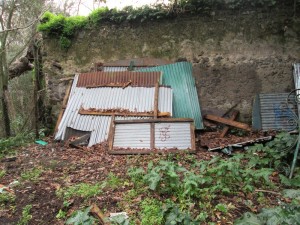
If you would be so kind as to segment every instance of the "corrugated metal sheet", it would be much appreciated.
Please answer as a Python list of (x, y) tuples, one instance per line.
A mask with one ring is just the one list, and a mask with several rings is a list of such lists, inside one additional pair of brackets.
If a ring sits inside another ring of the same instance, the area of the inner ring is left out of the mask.
[(155, 125), (155, 147), (159, 149), (164, 149), (164, 148), (168, 149), (173, 148), (181, 150), (184, 149), (190, 149), (192, 148), (191, 139), (191, 132), (190, 123), (158, 123), (156, 124)]
[[(124, 89), (120, 88), (97, 88), (89, 89), (81, 87), (77, 87), (78, 75), (76, 75), (72, 86), (72, 88), (66, 109), (59, 126), (55, 138), (57, 140), (64, 140), (67, 126), (68, 127), (78, 130), (87, 131), (92, 131), (89, 146), (105, 141), (107, 139), (111, 120), (111, 116), (99, 116), (81, 115), (77, 113), (81, 107), (88, 109), (88, 108), (105, 109), (120, 109), (118, 108), (126, 109), (133, 112), (148, 112), (154, 110), (154, 97), (155, 87), (128, 87)], [(158, 108), (160, 112), (169, 112), (172, 116), (172, 88), (162, 87), (159, 90), (159, 104)], [(116, 117), (117, 120), (133, 119), (133, 117), (126, 118), (122, 117)]]
[(289, 104), (287, 108), (286, 104), (289, 93), (274, 93), (270, 94), (260, 94), (256, 96), (253, 107), (253, 129), (272, 130), (281, 130), (290, 131), (296, 128), (293, 120), (297, 114), (297, 109), (296, 104)]
[[(300, 89), (299, 91), (300, 87), (300, 63), (297, 63), (293, 65), (294, 69), (293, 73), (294, 77), (295, 89), (299, 89), (296, 91), (296, 95), (299, 96), (300, 96)], [(300, 99), (298, 99), (298, 115), (300, 119)]]
[(145, 149), (143, 148), (149, 149), (150, 147), (150, 124), (148, 123), (143, 123), (139, 124), (116, 124), (115, 130), (114, 141), (113, 146), (117, 148), (124, 148), (141, 149)]
[(114, 66), (109, 67), (105, 66), (103, 68), (104, 73), (105, 72), (113, 72), (124, 71), (128, 71), (129, 66), (128, 68), (128, 66), (123, 67), (119, 66), (112, 67)]
[[(182, 122), (178, 123), (172, 122), (166, 123), (154, 123), (155, 131), (155, 142), (154, 147), (161, 150), (172, 149), (183, 150), (192, 149), (191, 126), (190, 122)], [(151, 134), (150, 123), (131, 123), (129, 124), (115, 124), (115, 133), (113, 147), (115, 149), (150, 149), (150, 139)]]
[(199, 101), (194, 78), (192, 74), (192, 64), (188, 62), (178, 62), (180, 63), (171, 64), (162, 66), (147, 68), (138, 71), (162, 71), (161, 84), (165, 85), (169, 85), (172, 87), (174, 95), (173, 100), (173, 113), (175, 118), (190, 118), (194, 119), (196, 129), (204, 129), (203, 124)]
[(109, 72), (105, 72), (99, 71), (97, 72), (93, 72), (80, 74), (79, 77), (77, 84), (77, 87), (81, 87), (102, 86), (114, 85), (119, 84), (124, 85), (129, 82), (131, 82), (129, 86), (140, 87), (144, 87), (155, 86), (155, 85), (160, 78), (161, 73), (159, 72), (135, 72), (129, 71)]

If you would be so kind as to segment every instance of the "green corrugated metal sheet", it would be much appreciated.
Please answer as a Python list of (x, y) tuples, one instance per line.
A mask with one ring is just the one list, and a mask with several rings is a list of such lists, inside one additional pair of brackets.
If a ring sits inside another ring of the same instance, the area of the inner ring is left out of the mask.
[(160, 66), (147, 68), (138, 70), (139, 71), (149, 72), (162, 71), (161, 84), (165, 85), (169, 85), (172, 87), (174, 95), (173, 98), (173, 114), (175, 118), (193, 118), (195, 122), (196, 129), (203, 129), (203, 124), (199, 101), (194, 78), (192, 72), (192, 64), (188, 62), (181, 62), (177, 63)]

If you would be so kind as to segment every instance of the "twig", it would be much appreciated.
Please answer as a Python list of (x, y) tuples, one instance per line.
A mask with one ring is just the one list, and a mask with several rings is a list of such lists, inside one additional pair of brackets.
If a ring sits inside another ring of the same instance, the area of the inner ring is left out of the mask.
[(277, 195), (283, 195), (281, 193), (273, 191), (258, 189), (256, 189), (255, 192), (262, 192), (269, 193)]

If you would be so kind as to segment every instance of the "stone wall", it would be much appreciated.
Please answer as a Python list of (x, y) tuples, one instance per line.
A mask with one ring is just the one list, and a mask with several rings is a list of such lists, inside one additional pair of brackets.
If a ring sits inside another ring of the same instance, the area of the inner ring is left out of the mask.
[(146, 57), (162, 58), (174, 61), (181, 59), (185, 59), (193, 63), (195, 77), (201, 105), (203, 111), (220, 114), (236, 104), (241, 113), (240, 120), (251, 121), (252, 98), (258, 93), (287, 92), (293, 90), (292, 64), (300, 61), (300, 21), (291, 17), (288, 12), (282, 11), (267, 12), (249, 11), (241, 13), (220, 11), (206, 17), (196, 16), (183, 17), (170, 20), (146, 22), (144, 23), (115, 25), (111, 24), (104, 24), (96, 28), (79, 31), (71, 46), (67, 51), (60, 49), (57, 40), (44, 37), (44, 69), (47, 76), (50, 100), (53, 107), (53, 114), (57, 115), (64, 93), (65, 88), (64, 83), (57, 82), (60, 78), (71, 76), (75, 73), (89, 71), (96, 62), (108, 62), (120, 59)]

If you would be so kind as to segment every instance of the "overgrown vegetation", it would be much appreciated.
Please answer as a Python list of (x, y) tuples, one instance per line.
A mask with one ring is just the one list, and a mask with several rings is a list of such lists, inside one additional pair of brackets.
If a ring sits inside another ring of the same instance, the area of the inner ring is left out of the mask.
[[(289, 174), (288, 165), (285, 163), (293, 151), (292, 147), (295, 143), (295, 137), (287, 133), (281, 133), (272, 141), (265, 145), (259, 144), (252, 147), (245, 153), (236, 154), (228, 159), (217, 156), (208, 161), (202, 161), (198, 162), (192, 159), (189, 165), (183, 166), (179, 157), (177, 160), (161, 160), (156, 163), (150, 162), (147, 169), (141, 168), (133, 168), (129, 169), (128, 173), (135, 188), (149, 191), (147, 195), (150, 196), (143, 200), (140, 206), (141, 212), (138, 216), (141, 220), (143, 224), (192, 224), (207, 223), (213, 218), (217, 216), (221, 218), (228, 215), (236, 207), (232, 204), (227, 202), (223, 202), (223, 198), (231, 198), (241, 192), (245, 195), (256, 195), (257, 201), (261, 203), (261, 207), (265, 206), (264, 194), (259, 192), (260, 189), (266, 190), (279, 191), (284, 187), (298, 187), (300, 184), (300, 177), (299, 173), (291, 180), (287, 179), (285, 175)], [(285, 207), (281, 207), (274, 209), (278, 215), (286, 215), (287, 211), (296, 213), (299, 209), (290, 204)], [(124, 197), (127, 202), (137, 197), (139, 193), (132, 190), (130, 193), (126, 193)], [(243, 204), (251, 206), (252, 202), (245, 202)], [(279, 186), (277, 181), (282, 180)], [(300, 200), (296, 200), (298, 205)], [(239, 201), (243, 202), (242, 197)], [(272, 212), (272, 210), (263, 212)], [(291, 222), (286, 224), (295, 224)]]
[(211, 15), (212, 11), (222, 9), (227, 10), (260, 9), (267, 9), (269, 10), (275, 7), (281, 7), (282, 5), (289, 6), (293, 6), (293, 0), (283, 2), (279, 0), (229, 0), (231, 1), (223, 0), (178, 0), (169, 5), (160, 4), (149, 6), (145, 6), (138, 8), (134, 8), (131, 6), (126, 7), (121, 10), (113, 9), (108, 9), (107, 7), (96, 9), (87, 17), (78, 16), (66, 17), (62, 15), (56, 15), (49, 12), (45, 13), (38, 28), (38, 30), (52, 37), (59, 37), (59, 42), (62, 49), (68, 49), (72, 43), (72, 39), (79, 29), (93, 27), (107, 22), (115, 24), (119, 24), (125, 22), (131, 23), (165, 19), (180, 16), (187, 14), (204, 15)]

